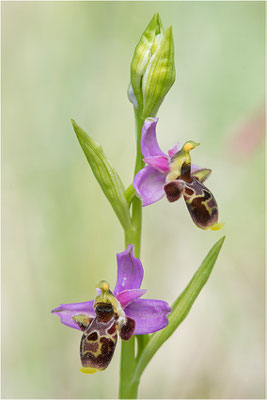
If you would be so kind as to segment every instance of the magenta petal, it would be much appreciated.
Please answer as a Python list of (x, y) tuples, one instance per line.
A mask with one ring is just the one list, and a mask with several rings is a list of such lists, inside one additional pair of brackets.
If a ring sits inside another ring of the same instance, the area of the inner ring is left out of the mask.
[(133, 185), (135, 189), (136, 193), (141, 199), (144, 207), (145, 206), (149, 205), (159, 200), (163, 197), (165, 193), (163, 187), (165, 183), (166, 175), (162, 173), (150, 166), (147, 166), (138, 172), (134, 179)]
[(129, 304), (124, 310), (127, 316), (135, 320), (135, 329), (134, 334), (145, 334), (154, 332), (159, 330), (163, 328), (168, 325), (168, 320), (166, 316), (171, 312), (171, 308), (169, 306), (167, 302), (159, 300), (142, 299), (138, 299)]
[(80, 330), (79, 326), (72, 320), (72, 316), (76, 314), (81, 314), (79, 313), (87, 314), (93, 317), (95, 317), (96, 316), (93, 305), (94, 305), (94, 300), (90, 300), (92, 301), (79, 303), (62, 304), (58, 307), (52, 310), (51, 312), (59, 316), (62, 323), (70, 327)]
[(161, 150), (159, 147), (156, 137), (156, 127), (158, 120), (158, 118), (147, 118), (144, 123), (142, 128), (141, 137), (141, 150), (144, 157), (155, 156), (166, 156)]
[(174, 145), (168, 152), (168, 154), (170, 158), (178, 152), (180, 147), (178, 143)]
[(137, 299), (142, 296), (146, 293), (146, 290), (144, 289), (134, 289), (130, 290), (126, 290), (117, 294), (116, 298), (118, 299), (122, 307), (124, 308), (129, 305), (132, 301)]
[(170, 170), (169, 164), (169, 160), (167, 156), (150, 156), (152, 157), (147, 157), (143, 159), (145, 163), (156, 169), (161, 172), (166, 173), (168, 173)]
[(121, 292), (126, 290), (135, 289), (139, 289), (141, 285), (143, 278), (144, 271), (143, 270), (142, 264), (139, 258), (134, 257), (134, 245), (129, 245), (125, 251), (117, 254), (117, 261), (118, 267), (117, 282), (115, 288), (113, 292), (115, 296), (116, 295)]

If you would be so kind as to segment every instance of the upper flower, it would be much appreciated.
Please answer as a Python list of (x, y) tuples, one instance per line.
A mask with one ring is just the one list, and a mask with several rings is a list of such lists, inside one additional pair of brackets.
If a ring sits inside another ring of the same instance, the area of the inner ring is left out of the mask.
[(156, 126), (159, 119), (147, 118), (144, 123), (141, 136), (141, 150), (144, 157), (144, 162), (148, 165), (138, 172), (134, 179), (134, 186), (136, 193), (140, 198), (144, 206), (149, 205), (159, 200), (166, 194), (167, 199), (171, 202), (178, 200), (183, 195), (188, 209), (195, 224), (202, 229), (211, 229), (215, 230), (219, 229), (224, 225), (218, 223), (218, 207), (215, 199), (211, 192), (205, 187), (203, 183), (210, 173), (211, 169), (202, 169), (191, 163), (191, 158), (189, 152), (200, 144), (189, 140), (179, 151), (179, 144), (174, 145), (169, 151), (167, 155), (161, 151), (157, 142), (156, 133)]
[(122, 340), (128, 340), (133, 334), (137, 335), (151, 333), (164, 328), (168, 323), (167, 315), (172, 311), (169, 305), (164, 301), (159, 300), (139, 299), (147, 291), (140, 288), (143, 278), (144, 271), (140, 259), (134, 257), (134, 246), (130, 244), (125, 251), (117, 254), (117, 262), (118, 266), (117, 283), (112, 293), (106, 281), (101, 281), (97, 288), (98, 294), (95, 300), (80, 303), (62, 304), (51, 311), (60, 317), (62, 323), (70, 327), (84, 331), (81, 343), (81, 352), (82, 372), (91, 373), (105, 369), (111, 360), (115, 349), (117, 338), (117, 330)]

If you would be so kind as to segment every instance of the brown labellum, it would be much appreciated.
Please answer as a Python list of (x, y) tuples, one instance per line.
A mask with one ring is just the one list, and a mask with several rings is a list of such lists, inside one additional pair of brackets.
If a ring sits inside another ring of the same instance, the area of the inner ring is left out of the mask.
[(208, 188), (204, 187), (206, 186), (196, 178), (192, 177), (192, 181), (184, 183), (183, 195), (189, 212), (192, 218), (196, 225), (203, 229), (207, 229), (208, 228), (218, 221), (218, 207), (215, 199), (213, 195)]
[(123, 325), (119, 324), (119, 315), (115, 312), (112, 304), (103, 302), (98, 302), (95, 307), (96, 317), (92, 318), (85, 314), (78, 314), (72, 317), (73, 319), (83, 331), (80, 346), (80, 356), (83, 369), (83, 372), (93, 373), (97, 371), (102, 371), (106, 369), (112, 358), (116, 347), (117, 339), (117, 333), (118, 331), (122, 340), (129, 340), (134, 333), (135, 325), (135, 320), (125, 316), (125, 320)]
[(81, 362), (83, 367), (90, 367), (99, 370), (103, 370), (107, 368), (113, 356), (117, 341), (117, 316), (114, 312), (112, 305), (105, 303), (101, 303), (96, 306), (96, 316), (84, 332), (81, 340), (80, 349)]
[[(208, 188), (206, 188), (203, 182), (210, 173), (212, 171), (208, 169), (202, 169), (197, 171), (193, 174), (191, 174), (191, 164), (184, 162), (181, 168), (181, 174), (177, 179), (169, 182), (164, 185), (164, 191), (169, 202), (175, 202), (183, 195), (185, 201), (189, 212), (195, 224), (199, 227), (203, 229), (209, 228), (214, 229), (214, 224), (216, 224), (218, 220), (218, 207), (215, 198)], [(222, 225), (221, 223), (216, 225)]]

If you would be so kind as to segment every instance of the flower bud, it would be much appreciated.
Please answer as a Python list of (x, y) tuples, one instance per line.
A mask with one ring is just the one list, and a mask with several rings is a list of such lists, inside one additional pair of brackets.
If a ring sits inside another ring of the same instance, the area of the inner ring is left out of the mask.
[(160, 19), (159, 14), (155, 14), (141, 37), (139, 42), (136, 47), (131, 65), (131, 81), (128, 93), (129, 99), (133, 104), (141, 113), (144, 118), (155, 116), (165, 96), (173, 84), (175, 80), (174, 51), (174, 46), (172, 33), (172, 29), (170, 26), (165, 33)]

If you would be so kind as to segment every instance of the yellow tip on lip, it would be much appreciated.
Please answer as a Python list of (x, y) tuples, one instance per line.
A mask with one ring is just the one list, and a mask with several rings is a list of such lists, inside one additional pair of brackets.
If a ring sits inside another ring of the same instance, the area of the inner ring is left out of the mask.
[(211, 230), (216, 231), (222, 229), (224, 227), (224, 223), (217, 223), (213, 224), (210, 228)]
[(80, 370), (82, 373), (89, 374), (93, 374), (99, 371), (98, 369), (89, 367), (81, 367)]
[(214, 224), (208, 227), (204, 228), (203, 228), (199, 226), (198, 227), (203, 230), (207, 231), (209, 230), (216, 231), (222, 229), (224, 227), (224, 223), (214, 223)]

